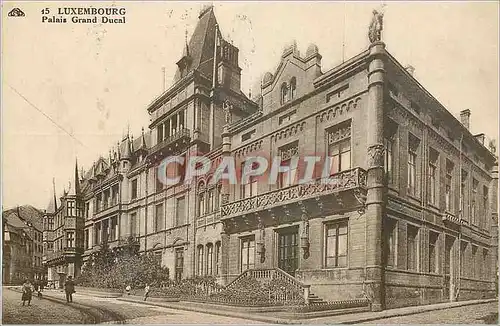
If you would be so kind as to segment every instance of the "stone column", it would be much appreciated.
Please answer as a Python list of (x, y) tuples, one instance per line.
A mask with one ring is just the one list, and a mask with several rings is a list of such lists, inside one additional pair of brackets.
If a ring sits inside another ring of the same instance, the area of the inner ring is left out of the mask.
[[(223, 230), (221, 234), (221, 266), (220, 273), (223, 277), (222, 278), (222, 284), (228, 284), (229, 262), (229, 249), (230, 235), (228, 234), (229, 228), (226, 223), (223, 226)], [(223, 126), (222, 139), (222, 158), (226, 157), (231, 156), (231, 138), (230, 134), (228, 130), (228, 125)], [(221, 201), (221, 214), (222, 212), (222, 205), (226, 203), (229, 199), (230, 185), (228, 180), (224, 179), (222, 181), (221, 194), (222, 192)]]
[(164, 135), (165, 137), (165, 139), (171, 136), (172, 134), (172, 118), (170, 118), (168, 119), (169, 127), (169, 133), (168, 135)]
[(367, 279), (373, 296), (372, 307), (372, 311), (378, 311), (383, 309), (384, 293), (382, 257), (382, 222), (385, 203), (383, 197), (384, 183), (383, 185), (384, 165), (383, 127), (384, 123), (384, 90), (385, 68), (384, 70), (385, 43), (377, 41), (370, 45), (368, 80), (368, 120), (366, 124), (367, 129), (368, 159), (367, 184), (367, 194), (366, 209), (365, 213), (367, 233), (366, 256), (366, 265)]

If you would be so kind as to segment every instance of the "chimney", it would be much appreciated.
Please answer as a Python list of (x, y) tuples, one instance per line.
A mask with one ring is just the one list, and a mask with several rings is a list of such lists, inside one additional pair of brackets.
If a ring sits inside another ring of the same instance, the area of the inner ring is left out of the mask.
[(465, 109), (467, 110), (462, 110), (460, 113), (460, 120), (461, 122), (468, 131), (469, 129), (470, 121), (470, 117), (471, 113), (469, 109)]
[(408, 64), (405, 68), (405, 69), (410, 75), (414, 76), (415, 68), (413, 66), (409, 65)]

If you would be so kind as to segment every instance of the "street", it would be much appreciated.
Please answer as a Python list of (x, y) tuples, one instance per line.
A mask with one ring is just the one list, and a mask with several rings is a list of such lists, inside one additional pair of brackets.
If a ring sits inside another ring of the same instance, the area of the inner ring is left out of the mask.
[[(55, 303), (45, 299), (39, 299), (34, 297), (32, 301), (32, 306), (22, 306), (21, 298), (21, 294), (10, 289), (3, 287), (3, 324), (74, 324), (89, 323), (89, 318), (75, 307), (80, 304), (87, 306), (93, 306), (110, 312), (116, 316), (120, 316), (122, 322), (129, 324), (242, 324), (256, 324), (259, 322), (243, 319), (219, 316), (187, 311), (145, 305), (137, 303), (120, 301), (112, 298), (99, 298), (76, 294), (73, 297), (74, 303), (70, 304), (62, 303)], [(64, 293), (51, 290), (49, 295), (64, 299)], [(113, 322), (111, 319), (106, 322)]]
[[(245, 319), (221, 316), (169, 308), (145, 305), (140, 303), (120, 301), (114, 298), (102, 298), (79, 294), (74, 294), (74, 302), (69, 304), (64, 302), (64, 293), (59, 291), (46, 291), (44, 300), (33, 297), (32, 306), (22, 306), (20, 293), (4, 287), (3, 292), (3, 324), (59, 324), (104, 323), (151, 324), (257, 324), (261, 322)], [(498, 301), (480, 304), (470, 305), (431, 311), (397, 317), (374, 319), (362, 323), (369, 324), (430, 324), (434, 323), (447, 324), (496, 324), (498, 320)], [(297, 323), (318, 324), (350, 323), (349, 319), (356, 316), (352, 314), (347, 315), (297, 320)], [(53, 302), (54, 298), (61, 302)], [(372, 316), (376, 318), (376, 313)]]
[(2, 300), (3, 308), (3, 313), (2, 324), (79, 324), (88, 322), (88, 317), (79, 310), (67, 305), (63, 305), (46, 300), (38, 298), (34, 296), (30, 306), (22, 306), (21, 294), (3, 286)]

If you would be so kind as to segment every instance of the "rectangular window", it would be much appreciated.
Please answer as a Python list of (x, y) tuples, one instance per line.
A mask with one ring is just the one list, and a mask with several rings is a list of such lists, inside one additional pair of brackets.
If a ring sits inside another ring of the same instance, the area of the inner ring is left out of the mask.
[(252, 130), (246, 133), (241, 136), (241, 141), (243, 142), (248, 140), (254, 137), (255, 135), (256, 130)]
[(90, 216), (90, 203), (88, 202), (86, 203), (85, 204), (85, 218), (89, 218)]
[(128, 216), (130, 216), (129, 223), (129, 234), (133, 236), (137, 235), (139, 233), (137, 232), (136, 234), (137, 222), (137, 213), (132, 213)]
[(198, 194), (198, 216), (201, 216), (205, 215), (205, 194), (206, 193), (202, 192)]
[(477, 267), (478, 269), (477, 262), (478, 256), (477, 251), (478, 247), (474, 245), (472, 245), (472, 258), (470, 263), (471, 275), (472, 278), (478, 278)]
[(67, 216), (75, 216), (75, 202), (73, 201), (67, 201)]
[(160, 205), (156, 205), (155, 224), (155, 232), (158, 232), (164, 229), (164, 213), (163, 204), (158, 204)]
[(486, 222), (488, 219), (488, 207), (489, 199), (488, 188), (487, 186), (483, 186), (483, 215), (481, 219), (482, 225), (480, 225), (484, 228), (486, 228)]
[(132, 180), (131, 193), (131, 199), (136, 199), (138, 194), (137, 179), (133, 179), (135, 180)]
[(163, 124), (159, 124), (157, 128), (157, 144), (158, 144), (162, 142), (164, 138), (163, 132), (164, 126)]
[(183, 196), (176, 199), (176, 226), (184, 225), (186, 223), (185, 220), (185, 197)]
[(157, 168), (156, 166), (155, 186), (155, 191), (158, 192), (163, 190), (164, 189), (164, 185), (160, 180), (161, 173), (165, 173), (165, 169), (161, 169), (162, 166), (158, 166)]
[(201, 245), (199, 245), (197, 249), (197, 263), (198, 261), (197, 268), (197, 274), (198, 276), (202, 276), (203, 275), (203, 271), (204, 253), (204, 247)]
[(215, 266), (216, 272), (215, 270), (216, 275), (220, 275), (220, 271), (221, 249), (221, 242), (216, 242), (215, 247)]
[(85, 248), (85, 249), (89, 249), (90, 248), (89, 237), (89, 229), (86, 229), (84, 234)]
[(451, 212), (452, 210), (452, 197), (453, 199), (452, 192), (452, 178), (453, 174), (454, 166), (452, 162), (448, 160), (446, 160), (446, 169), (445, 190), (445, 208), (447, 212)]
[(397, 124), (390, 120), (386, 123), (387, 127), (385, 131), (384, 143), (385, 155), (384, 164), (386, 176), (387, 183), (390, 184), (394, 183), (394, 175), (395, 157), (394, 153), (395, 149), (395, 142), (397, 131)]
[(280, 126), (281, 125), (287, 123), (295, 119), (296, 115), (296, 110), (292, 110), (292, 111), (281, 116), (280, 116), (278, 120)]
[(397, 265), (396, 256), (397, 258), (397, 229), (398, 231), (397, 224), (397, 220), (389, 218), (387, 220), (387, 226), (385, 236), (385, 252), (386, 266), (391, 267), (396, 267)]
[(417, 153), (420, 141), (415, 137), (409, 133), (408, 140), (408, 185), (407, 190), (408, 188), (408, 194), (415, 196), (417, 195), (417, 184), (416, 180), (417, 176)]
[(327, 224), (325, 229), (326, 229), (325, 257), (325, 267), (346, 267), (347, 265), (348, 239), (347, 240), (348, 228), (348, 222), (346, 221), (332, 224)]
[(439, 249), (437, 248), (438, 244), (438, 240), (439, 234), (435, 232), (430, 231), (429, 234), (429, 272), (432, 273), (439, 273), (438, 268), (438, 251)]
[(206, 267), (206, 274), (209, 275), (213, 275), (213, 246), (212, 244), (208, 244), (206, 248), (207, 248), (207, 252)]
[(419, 251), (418, 231), (419, 231), (417, 227), (408, 224), (407, 229), (407, 269), (410, 270), (418, 271)]
[[(278, 151), (281, 158), (281, 162), (280, 166), (285, 167), (285, 166), (289, 168), (289, 170), (285, 172), (280, 172), (279, 175), (278, 184), (279, 188), (284, 188), (294, 184), (297, 170), (297, 166), (291, 166), (292, 160), (299, 155), (298, 150), (298, 141), (289, 144), (281, 147)], [(257, 186), (257, 182), (256, 178), (251, 182), (249, 187), (254, 188), (256, 191)], [(252, 183), (256, 183), (253, 186)]]
[(331, 165), (330, 166), (330, 175), (334, 175), (342, 171), (349, 170), (351, 167), (351, 123), (352, 122), (348, 121), (335, 126), (331, 129), (327, 130), (328, 156), (329, 155)]
[(484, 279), (488, 279), (489, 277), (489, 264), (488, 253), (488, 249), (483, 249), (482, 256), (482, 264), (481, 262), (482, 270), (481, 277)]
[(109, 221), (110, 220), (106, 219), (102, 221), (102, 233), (103, 233), (102, 237), (103, 241), (108, 241), (109, 239)]
[(118, 204), (118, 195), (119, 189), (118, 185), (114, 185), (111, 190), (112, 197), (111, 198), (111, 205), (115, 205)]
[(254, 269), (255, 267), (255, 239), (254, 235), (249, 237), (243, 238), (241, 240), (241, 272), (242, 272), (249, 269)]
[[(241, 198), (249, 198), (257, 195), (257, 192), (258, 180), (257, 176), (251, 176), (246, 180), (242, 180), (241, 191)], [(258, 168), (258, 163), (253, 161), (252, 165), (252, 169), (254, 169)], [(246, 162), (243, 162), (241, 167), (242, 175), (244, 170)], [(284, 174), (283, 172), (280, 176)]]
[(465, 170), (461, 170), (461, 178), (460, 199), (460, 211), (461, 219), (466, 219), (467, 217), (466, 192), (466, 187), (468, 174)]
[(466, 256), (466, 252), (468, 244), (467, 242), (463, 241), (461, 242), (460, 251), (460, 275), (465, 276), (467, 276), (467, 273), (466, 266), (468, 266), (469, 262), (467, 262)]
[(438, 174), (438, 161), (439, 155), (437, 151), (429, 147), (429, 151), (428, 174), (428, 192), (427, 196), (430, 204), (437, 205), (437, 180), (439, 179)]
[(478, 224), (477, 217), (477, 200), (479, 183), (478, 182), (476, 179), (473, 179), (472, 195), (471, 208), (471, 219), (473, 224), (476, 225)]
[(116, 216), (111, 218), (110, 235), (110, 241), (112, 241), (116, 240), (118, 232), (117, 231), (118, 225)]
[(73, 232), (67, 232), (67, 247), (70, 248), (74, 248), (75, 244), (75, 233)]
[(176, 248), (175, 251), (175, 279), (176, 281), (180, 281), (183, 277), (184, 253), (184, 248)]

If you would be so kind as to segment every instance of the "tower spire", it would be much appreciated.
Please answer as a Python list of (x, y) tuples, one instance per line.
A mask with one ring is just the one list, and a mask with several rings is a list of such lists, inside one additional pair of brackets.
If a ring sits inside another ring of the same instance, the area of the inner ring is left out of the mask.
[(80, 185), (79, 181), (78, 166), (77, 158), (76, 157), (75, 163), (75, 167), (74, 184), (74, 193), (75, 195), (79, 195), (80, 193)]
[(56, 194), (55, 183), (55, 179), (53, 176), (53, 195), (54, 207), (54, 211), (57, 211), (57, 201)]

